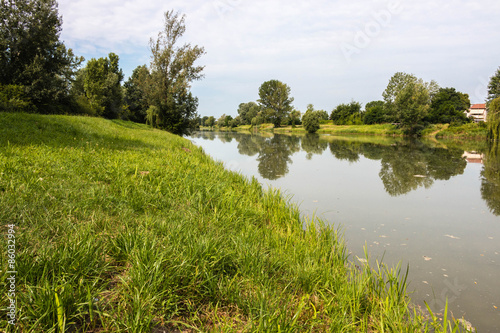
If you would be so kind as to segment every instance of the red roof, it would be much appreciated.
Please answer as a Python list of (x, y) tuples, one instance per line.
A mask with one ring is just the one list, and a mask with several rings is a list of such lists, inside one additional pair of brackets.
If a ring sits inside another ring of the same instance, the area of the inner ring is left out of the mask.
[(486, 109), (486, 104), (473, 104), (472, 106), (471, 104), (471, 109)]

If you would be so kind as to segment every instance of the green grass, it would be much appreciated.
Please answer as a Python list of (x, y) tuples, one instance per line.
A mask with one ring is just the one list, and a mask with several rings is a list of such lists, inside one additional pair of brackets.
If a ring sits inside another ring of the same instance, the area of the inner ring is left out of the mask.
[(438, 138), (466, 139), (483, 140), (487, 140), (487, 130), (486, 123), (469, 123), (464, 125), (456, 126), (450, 126), (442, 130), (434, 135)]
[[(392, 269), (378, 263), (357, 267), (349, 261), (342, 234), (338, 229), (326, 226), (319, 220), (303, 220), (298, 209), (276, 190), (264, 191), (257, 181), (226, 170), (188, 140), (138, 124), (94, 118), (0, 113), (0, 224), (6, 234), (9, 223), (16, 226), (16, 259), (17, 325), (9, 325), (3, 308), (0, 317), (0, 329), (9, 332), (154, 332), (179, 330), (185, 332), (415, 332), (428, 331), (445, 332), (446, 325), (459, 325), (445, 320), (444, 327), (436, 317), (427, 321), (410, 305), (406, 290), (406, 274), (398, 267)], [(1, 237), (0, 289), (7, 290), (7, 237)], [(8, 303), (7, 292), (0, 296), (4, 308)]]

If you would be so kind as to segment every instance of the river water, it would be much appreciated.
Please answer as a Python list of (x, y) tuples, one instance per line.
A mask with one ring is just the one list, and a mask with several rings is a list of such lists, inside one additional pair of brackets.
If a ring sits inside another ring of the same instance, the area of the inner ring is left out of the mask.
[(465, 317), (480, 332), (499, 332), (500, 327), (500, 152), (497, 147), (490, 147), (485, 143), (468, 142), (412, 141), (399, 138), (319, 135), (253, 134), (225, 132), (196, 132), (190, 139), (215, 159), (223, 162), (227, 168), (249, 177), (255, 177), (265, 187), (279, 188), (299, 206), (304, 216), (315, 216), (344, 230), (351, 261), (364, 261), (366, 247), (370, 262), (381, 260), (390, 266), (401, 264), (404, 271), (409, 263), (409, 289), (413, 302), (423, 307), (426, 301), (434, 312), (442, 312), (447, 299), (452, 314), (457, 318)]

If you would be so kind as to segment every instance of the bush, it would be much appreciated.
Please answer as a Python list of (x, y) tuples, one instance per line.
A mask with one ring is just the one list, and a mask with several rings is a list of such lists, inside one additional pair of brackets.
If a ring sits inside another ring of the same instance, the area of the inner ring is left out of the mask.
[(320, 127), (320, 115), (315, 111), (309, 111), (304, 114), (304, 115), (302, 119), (303, 126), (306, 131), (310, 133), (315, 133)]

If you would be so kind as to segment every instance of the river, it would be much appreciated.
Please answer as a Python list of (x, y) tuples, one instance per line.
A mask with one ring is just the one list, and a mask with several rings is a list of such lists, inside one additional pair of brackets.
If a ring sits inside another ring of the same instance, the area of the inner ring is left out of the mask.
[[(426, 301), (434, 312), (442, 312), (447, 299), (451, 313), (457, 318), (465, 317), (480, 332), (499, 332), (500, 323), (500, 151), (483, 143), (474, 142), (462, 143), (431, 140), (419, 141), (388, 137), (342, 136), (324, 135), (251, 134), (227, 132), (196, 132), (189, 138), (215, 159), (223, 162), (227, 168), (249, 177), (254, 177), (265, 187), (279, 188), (299, 206), (303, 215), (310, 218), (315, 216), (344, 230), (351, 261), (361, 264), (366, 258), (372, 263), (381, 260), (390, 266), (401, 265), (404, 271), (409, 264), (409, 288), (413, 302), (423, 307)], [(365, 258), (365, 247), (370, 257)]]

